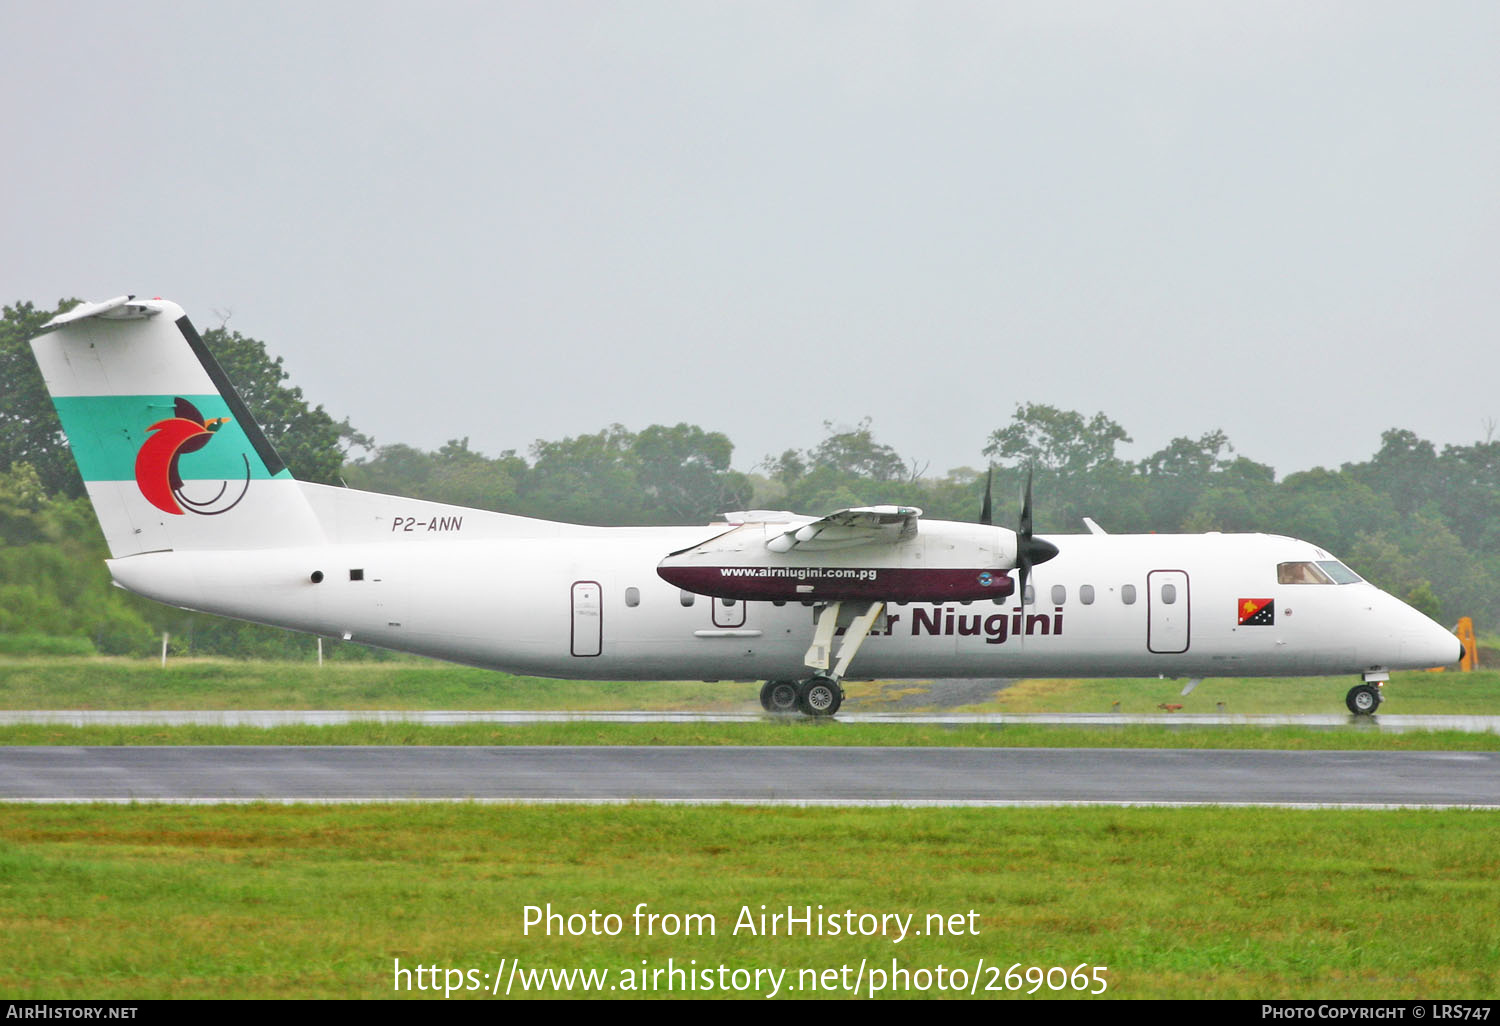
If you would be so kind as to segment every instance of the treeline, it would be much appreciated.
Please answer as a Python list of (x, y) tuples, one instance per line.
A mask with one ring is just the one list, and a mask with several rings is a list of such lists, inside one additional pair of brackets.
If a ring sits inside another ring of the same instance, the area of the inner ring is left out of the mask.
[[(1446, 622), (1468, 614), (1486, 626), (1500, 617), (1500, 441), (1438, 448), (1408, 431), (1391, 429), (1367, 462), (1293, 473), (1278, 482), (1274, 469), (1238, 454), (1222, 431), (1175, 439), (1143, 460), (1127, 461), (1117, 451), (1133, 439), (1103, 412), (1090, 417), (1040, 404), (1019, 404), (1008, 422), (976, 442), (976, 465), (937, 475), (877, 440), (869, 418), (851, 427), (828, 424), (817, 444), (763, 457), (747, 472), (731, 467), (735, 447), (725, 435), (693, 425), (650, 425), (636, 432), (619, 425), (488, 457), (457, 438), (433, 452), (398, 443), (381, 444), (308, 402), (261, 342), (220, 325), (203, 335), (296, 477), (576, 523), (632, 525), (705, 523), (729, 509), (772, 508), (818, 513), (853, 505), (899, 503), (921, 506), (929, 517), (972, 521), (979, 515), (986, 466), (995, 466), (996, 522), (1014, 522), (1027, 469), (1034, 473), (1037, 529), (1051, 534), (1078, 531), (1087, 515), (1112, 532), (1263, 531), (1301, 537), (1329, 549), (1376, 583)], [(177, 651), (238, 655), (309, 656), (311, 641), (285, 633), (187, 613), (132, 598), (109, 585), (103, 543), (27, 343), (38, 327), (73, 300), (41, 312), (28, 302), (5, 308), (0, 330), (0, 597), (0, 650), (52, 650), (140, 654), (153, 651), (163, 630), (172, 632)], [(340, 646), (337, 657), (363, 656), (357, 646)]]

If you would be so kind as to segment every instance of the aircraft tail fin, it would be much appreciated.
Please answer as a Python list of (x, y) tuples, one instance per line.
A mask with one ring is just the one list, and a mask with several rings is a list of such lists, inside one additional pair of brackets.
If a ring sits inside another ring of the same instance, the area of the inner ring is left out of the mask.
[(123, 297), (81, 305), (52, 319), (31, 343), (113, 557), (168, 550), (249, 549), (320, 543), (324, 535), (307, 499), (182, 310), (174, 302)]

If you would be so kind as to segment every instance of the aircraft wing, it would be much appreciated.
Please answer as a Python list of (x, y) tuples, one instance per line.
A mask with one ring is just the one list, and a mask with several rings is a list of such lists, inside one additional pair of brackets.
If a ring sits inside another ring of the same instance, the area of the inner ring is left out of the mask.
[(881, 506), (847, 508), (804, 523), (795, 525), (767, 538), (766, 547), (773, 552), (784, 553), (797, 549), (811, 551), (848, 548), (874, 544), (895, 544), (915, 536), (922, 510), (916, 507), (885, 505)]

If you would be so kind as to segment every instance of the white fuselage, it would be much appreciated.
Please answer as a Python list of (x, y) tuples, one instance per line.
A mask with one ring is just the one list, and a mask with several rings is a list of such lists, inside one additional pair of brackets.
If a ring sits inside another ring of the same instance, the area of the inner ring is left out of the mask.
[[(352, 543), (243, 550), (144, 553), (110, 561), (115, 580), (132, 591), (179, 606), (512, 672), (584, 679), (769, 679), (802, 677), (816, 607), (802, 603), (736, 602), (685, 593), (657, 576), (663, 556), (707, 538), (712, 528), (585, 528), (550, 524), (537, 536), (431, 537), (433, 524), (417, 520), (419, 530)], [(1165, 675), (1178, 677), (1343, 674), (1447, 664), (1460, 654), (1454, 635), (1366, 581), (1344, 584), (1278, 584), (1277, 564), (1288, 560), (1332, 559), (1311, 544), (1273, 535), (1052, 535), (1061, 554), (1033, 572), (1034, 601), (1022, 607), (1017, 595), (998, 601), (892, 604), (861, 649), (849, 676), (860, 678)], [(1237, 612), (1245, 600), (1274, 600), (1274, 622), (1242, 625)], [(973, 525), (923, 522), (927, 537), (980, 530)]]

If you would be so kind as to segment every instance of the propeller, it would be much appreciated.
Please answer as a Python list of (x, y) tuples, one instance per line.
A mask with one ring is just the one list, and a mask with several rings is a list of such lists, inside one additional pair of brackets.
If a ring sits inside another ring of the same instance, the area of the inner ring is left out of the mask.
[[(1033, 536), (1032, 496), (1032, 470), (1029, 468), (1021, 514), (1017, 532), (1017, 549), (1016, 566), (1018, 573), (1019, 600), (1024, 607), (1026, 600), (1026, 587), (1034, 565), (1045, 562), (1058, 554), (1058, 548), (1051, 543)], [(988, 491), (985, 499), (988, 506)]]
[[(1029, 467), (1020, 520), (1016, 534), (1017, 548), (1015, 567), (1018, 571), (1019, 599), (1024, 606), (1026, 589), (1033, 567), (1056, 556), (1059, 551), (1056, 545), (1033, 536), (1032, 489), (1033, 472)], [(987, 471), (984, 496), (978, 522), (985, 526), (993, 526), (993, 463)]]

